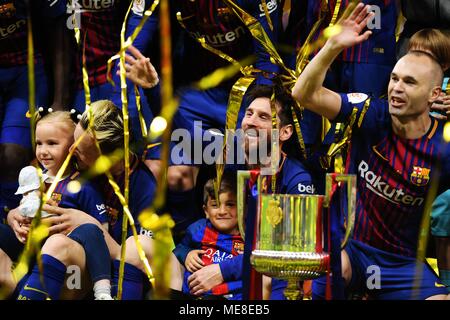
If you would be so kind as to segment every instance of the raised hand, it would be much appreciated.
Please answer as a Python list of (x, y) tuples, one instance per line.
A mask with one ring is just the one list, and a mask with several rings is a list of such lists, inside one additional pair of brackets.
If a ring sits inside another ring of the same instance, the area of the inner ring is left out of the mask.
[(368, 39), (372, 32), (368, 30), (362, 33), (363, 29), (367, 26), (368, 22), (374, 17), (374, 13), (372, 12), (369, 13), (370, 5), (364, 5), (363, 3), (359, 3), (353, 10), (349, 15), (346, 10), (341, 19), (337, 22), (334, 28), (337, 28), (337, 33), (329, 38), (329, 42), (330, 42), (336, 47), (340, 49), (348, 48), (358, 44)]
[[(159, 83), (159, 79), (158, 74), (155, 69), (153, 65), (151, 64), (150, 59), (145, 57), (141, 53), (138, 49), (131, 45), (128, 50), (132, 55), (126, 54), (125, 58), (126, 62), (125, 64), (126, 76), (130, 80), (137, 85), (143, 88), (151, 88), (155, 86)], [(120, 70), (116, 72), (119, 74)]]

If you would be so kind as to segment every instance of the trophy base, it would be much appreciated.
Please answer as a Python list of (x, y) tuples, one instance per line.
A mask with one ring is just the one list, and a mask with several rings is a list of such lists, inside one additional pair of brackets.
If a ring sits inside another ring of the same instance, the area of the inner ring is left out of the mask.
[(250, 260), (253, 266), (257, 271), (271, 277), (288, 280), (299, 280), (297, 281), (308, 280), (318, 278), (326, 273), (329, 260), (329, 253), (303, 252), (276, 251), (266, 250), (253, 250)]

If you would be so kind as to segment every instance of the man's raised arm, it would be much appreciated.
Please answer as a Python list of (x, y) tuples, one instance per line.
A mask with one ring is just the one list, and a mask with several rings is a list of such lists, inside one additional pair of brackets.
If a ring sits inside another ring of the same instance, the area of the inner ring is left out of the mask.
[(344, 14), (335, 27), (338, 28), (339, 33), (329, 38), (325, 45), (306, 67), (297, 80), (292, 92), (292, 96), (299, 101), (302, 106), (331, 120), (335, 119), (339, 113), (341, 106), (341, 98), (339, 94), (323, 87), (323, 84), (327, 71), (336, 57), (338, 56), (343, 49), (356, 45), (368, 39), (372, 31), (362, 32), (365, 27), (374, 14), (369, 12), (370, 6), (359, 3), (350, 14)]

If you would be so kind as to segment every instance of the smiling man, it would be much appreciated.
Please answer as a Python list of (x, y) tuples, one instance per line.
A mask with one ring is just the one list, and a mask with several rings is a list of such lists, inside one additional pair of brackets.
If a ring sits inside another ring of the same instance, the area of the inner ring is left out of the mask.
[[(427, 196), (433, 183), (438, 183), (438, 190), (446, 190), (449, 179), (449, 154), (447, 146), (442, 144), (443, 124), (429, 116), (430, 106), (439, 97), (443, 71), (433, 57), (423, 52), (411, 52), (397, 62), (392, 72), (388, 90), (388, 100), (369, 99), (365, 94), (339, 94), (323, 87), (325, 73), (335, 58), (345, 49), (368, 39), (371, 31), (363, 31), (371, 17), (367, 6), (359, 4), (349, 16), (338, 23), (342, 32), (330, 38), (322, 49), (300, 76), (293, 90), (293, 95), (305, 107), (334, 121), (348, 123), (356, 112), (347, 167), (349, 173), (357, 173), (357, 196), (355, 228), (353, 238), (342, 252), (342, 274), (348, 290), (361, 291), (376, 299), (445, 299), (447, 293), (445, 288), (429, 266), (416, 258), (420, 228)], [(372, 265), (379, 266), (380, 286), (373, 287), (366, 286), (371, 275), (368, 271)], [(323, 297), (325, 288), (324, 281), (318, 280), (313, 285), (313, 297)], [(422, 266), (422, 272), (416, 273), (416, 266)], [(440, 161), (442, 168), (437, 168)], [(434, 180), (440, 176), (440, 181)]]

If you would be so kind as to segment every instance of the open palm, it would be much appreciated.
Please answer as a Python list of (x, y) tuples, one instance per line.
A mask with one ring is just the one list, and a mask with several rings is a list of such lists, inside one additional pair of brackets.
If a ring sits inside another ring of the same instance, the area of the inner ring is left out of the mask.
[(353, 10), (349, 15), (348, 12), (352, 8), (348, 8), (341, 19), (337, 23), (333, 28), (337, 28), (336, 30), (336, 34), (330, 37), (330, 42), (331, 41), (336, 45), (342, 48), (346, 48), (351, 47), (360, 43), (368, 39), (372, 32), (368, 31), (361, 33), (366, 26), (368, 22), (374, 15), (374, 13), (369, 11), (370, 6), (359, 3)]

